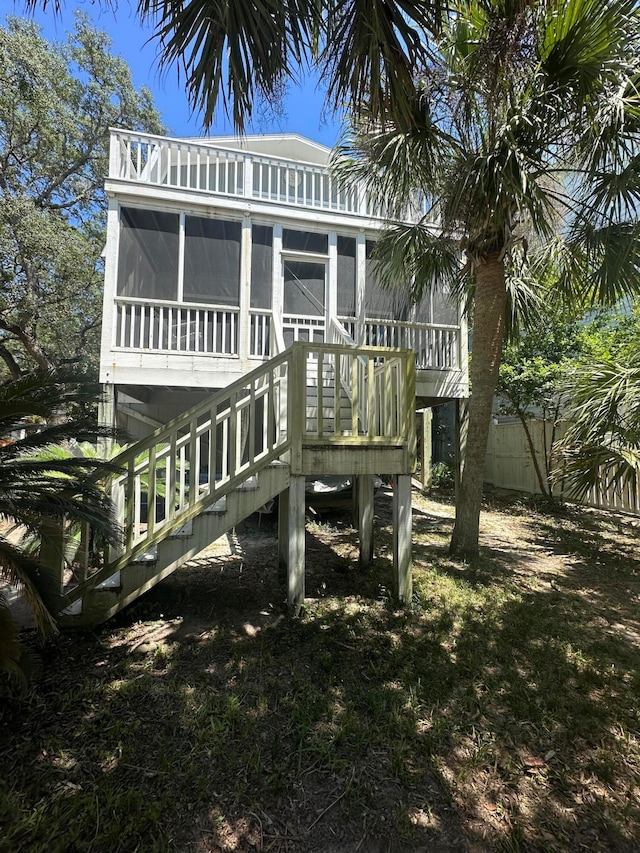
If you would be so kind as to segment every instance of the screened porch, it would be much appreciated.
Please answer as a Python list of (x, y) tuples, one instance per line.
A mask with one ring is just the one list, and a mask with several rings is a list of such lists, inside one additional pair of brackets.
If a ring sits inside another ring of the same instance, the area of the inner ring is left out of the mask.
[[(352, 343), (413, 349), (418, 371), (459, 371), (463, 362), (463, 344), (458, 306), (442, 292), (432, 292), (419, 306), (409, 306), (402, 288), (393, 293), (382, 289), (376, 277), (375, 242), (363, 233), (306, 227), (300, 222), (294, 227), (252, 216), (208, 215), (187, 209), (153, 209), (132, 204), (113, 205), (112, 216), (117, 218), (116, 262), (113, 271), (113, 311), (104, 318), (109, 325), (108, 358), (102, 362), (115, 370), (120, 363), (141, 370), (174, 369), (191, 356), (190, 369), (236, 371), (248, 362), (262, 361), (279, 353), (294, 341)], [(173, 384), (164, 376), (156, 379), (158, 384)]]

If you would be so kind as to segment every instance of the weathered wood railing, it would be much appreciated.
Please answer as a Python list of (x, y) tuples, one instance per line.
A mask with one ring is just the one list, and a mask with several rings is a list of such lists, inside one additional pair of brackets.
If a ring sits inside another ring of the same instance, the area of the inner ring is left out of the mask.
[[(362, 446), (370, 443), (408, 446), (410, 458), (415, 453), (415, 433), (413, 415), (415, 388), (413, 352), (378, 348), (357, 348), (333, 344), (296, 343), (279, 355), (125, 450), (112, 461), (124, 471), (112, 479), (112, 497), (125, 531), (122, 547), (110, 550), (104, 566), (63, 596), (66, 607), (81, 598), (84, 590), (106, 580), (260, 471), (264, 466), (277, 459), (289, 462), (294, 473), (304, 473), (300, 466), (304, 447), (322, 444)], [(329, 391), (325, 389), (325, 371), (327, 366), (334, 376), (349, 378), (350, 413), (343, 417), (341, 383), (336, 381)], [(315, 370), (315, 417), (307, 418), (307, 393), (311, 374)]]

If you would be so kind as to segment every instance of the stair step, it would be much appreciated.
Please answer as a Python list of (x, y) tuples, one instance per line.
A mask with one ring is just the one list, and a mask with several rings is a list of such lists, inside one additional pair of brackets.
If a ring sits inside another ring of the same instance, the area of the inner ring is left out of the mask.
[[(121, 570), (100, 581), (96, 578), (95, 585), (88, 584), (81, 597), (59, 614), (64, 622), (71, 625), (96, 624), (109, 618), (189, 560), (193, 559), (216, 540), (253, 512), (263, 512), (272, 508), (274, 498), (289, 484), (289, 464), (278, 460), (264, 463), (256, 474), (245, 476), (245, 480), (184, 525), (181, 518), (172, 519), (172, 524), (183, 525), (171, 533), (159, 525), (153, 534), (159, 541), (154, 546), (147, 543), (136, 546), (147, 549), (130, 560)], [(228, 489), (228, 483), (219, 483), (221, 491)], [(140, 525), (140, 532), (144, 535), (146, 526)], [(196, 512), (195, 508), (190, 507), (189, 512)], [(201, 494), (206, 495), (206, 488)]]
[(210, 513), (222, 513), (226, 512), (226, 496), (224, 496), (211, 505), (207, 507), (204, 511), (205, 514)]
[(158, 548), (156, 544), (147, 551), (139, 555), (132, 560), (132, 563), (137, 564), (147, 564), (156, 562), (158, 557)]
[(237, 491), (250, 491), (258, 489), (259, 485), (257, 475), (252, 475), (243, 482), (237, 487)]
[(121, 581), (120, 572), (118, 571), (108, 578), (106, 579), (96, 586), (96, 589), (119, 589), (121, 585)]
[(176, 539), (181, 538), (187, 538), (191, 536), (193, 532), (193, 528), (192, 521), (189, 521), (172, 533), (170, 535), (168, 538)]

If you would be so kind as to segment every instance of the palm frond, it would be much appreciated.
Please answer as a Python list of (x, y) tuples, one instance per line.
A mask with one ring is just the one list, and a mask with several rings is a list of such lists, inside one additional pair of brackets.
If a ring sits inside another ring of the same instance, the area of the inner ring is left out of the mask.
[(0, 576), (7, 580), (11, 585), (20, 588), (26, 601), (31, 608), (36, 625), (42, 636), (57, 633), (57, 627), (47, 603), (54, 608), (59, 596), (59, 590), (47, 569), (36, 559), (27, 553), (19, 546), (13, 544), (4, 537), (0, 535)]
[(365, 115), (384, 124), (388, 121), (399, 122), (405, 127), (411, 127), (414, 119), (413, 105), (415, 97), (416, 70), (428, 64), (430, 35), (438, 30), (442, 3), (413, 0), (334, 0), (326, 4), (326, 30), (323, 49), (319, 58), (320, 64), (329, 81), (327, 97), (331, 103), (340, 104), (345, 103), (356, 120)]
[(640, 223), (632, 221), (595, 225), (585, 220), (576, 224), (566, 239), (566, 247), (571, 256), (571, 279), (566, 283), (569, 290), (579, 288), (593, 304), (614, 305), (626, 296), (640, 292)]
[(430, 113), (428, 93), (419, 91), (411, 103), (412, 117), (409, 130), (400, 130), (390, 121), (383, 127), (369, 121), (365, 121), (346, 133), (333, 158), (332, 170), (338, 181), (344, 187), (364, 186), (373, 204), (387, 212), (389, 217), (399, 219), (405, 218), (407, 209), (419, 196), (422, 200), (422, 207), (429, 210), (429, 201), (440, 194), (439, 187), (444, 166), (448, 160), (450, 147), (456, 143), (447, 132), (443, 131)]
[(567, 0), (561, 4), (553, 3), (549, 5), (544, 21), (540, 55), (542, 71), (545, 77), (545, 89), (562, 92), (567, 108), (579, 108), (592, 99), (594, 91), (608, 77), (613, 61), (618, 61), (629, 52), (637, 35), (637, 24), (633, 26), (633, 19), (638, 17), (635, 0), (617, 0), (613, 4), (599, 0)]
[(0, 575), (21, 586), (42, 634), (55, 630), (55, 622), (51, 614), (59, 609), (60, 579), (58, 571), (46, 565), (46, 556), (54, 548), (64, 550), (79, 524), (87, 524), (104, 540), (115, 545), (119, 543), (121, 534), (117, 524), (113, 505), (101, 481), (119, 468), (111, 461), (83, 454), (73, 442), (98, 435), (111, 435), (113, 431), (98, 427), (89, 416), (74, 417), (73, 412), (82, 410), (87, 403), (95, 401), (94, 386), (76, 379), (70, 383), (68, 372), (54, 371), (29, 375), (0, 385), (0, 519), (12, 525), (14, 533), (20, 534), (20, 541), (10, 541), (7, 534), (0, 538)]
[(14, 621), (7, 601), (4, 595), (0, 592), (0, 672), (7, 672), (17, 678), (23, 687), (26, 682), (23, 671), (20, 665), (21, 653), (21, 647), (18, 628)]
[(433, 225), (426, 219), (412, 225), (407, 224), (394, 226), (387, 229), (376, 244), (375, 257), (379, 262), (378, 277), (383, 287), (390, 291), (404, 290), (409, 302), (418, 303), (436, 286), (451, 294), (451, 299), (455, 300), (459, 294), (462, 270), (458, 244), (454, 239), (446, 240), (434, 230)]
[(564, 481), (567, 494), (581, 501), (592, 492), (600, 502), (616, 493), (620, 495), (626, 490), (636, 494), (640, 480), (640, 447), (631, 447), (609, 443), (607, 444), (582, 444), (578, 447), (570, 448), (565, 447), (563, 454), (563, 466), (560, 473)]
[(635, 363), (625, 365), (606, 359), (599, 362), (585, 364), (575, 377), (570, 390), (571, 407), (568, 413), (570, 425), (560, 445), (564, 463), (563, 475), (577, 496), (582, 497), (592, 488), (605, 493), (608, 489), (637, 488), (640, 471), (640, 367)]
[(138, 0), (138, 11), (142, 18), (155, 24), (155, 36), (159, 39), (161, 63), (166, 66), (176, 63), (184, 72), (188, 97), (193, 110), (202, 110), (204, 125), (211, 126), (219, 97), (237, 129), (243, 131), (252, 114), (254, 101), (260, 96), (272, 101), (279, 93), (284, 80), (295, 78), (299, 65), (308, 61), (321, 20), (321, 5), (313, 0), (256, 0), (252, 3), (223, 0)]

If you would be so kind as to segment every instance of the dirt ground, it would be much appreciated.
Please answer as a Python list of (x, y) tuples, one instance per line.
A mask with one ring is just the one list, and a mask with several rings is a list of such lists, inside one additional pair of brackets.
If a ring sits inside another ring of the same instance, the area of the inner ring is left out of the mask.
[(390, 492), (376, 497), (376, 559), (372, 570), (357, 569), (357, 538), (346, 510), (310, 512), (307, 530), (307, 605), (299, 620), (286, 615), (284, 585), (278, 575), (275, 518), (255, 516), (106, 625), (86, 634), (67, 634), (42, 653), (42, 671), (29, 697), (8, 700), (0, 712), (0, 826), (0, 851), (270, 851), (274, 853), (387, 853), (441, 851), (639, 851), (640, 563), (637, 545), (640, 520), (575, 507), (553, 515), (520, 501), (488, 499), (482, 521), (482, 558), (473, 567), (448, 560), (446, 550), (454, 516), (451, 503), (414, 494), (415, 605), (408, 613), (396, 609), (392, 599)]

